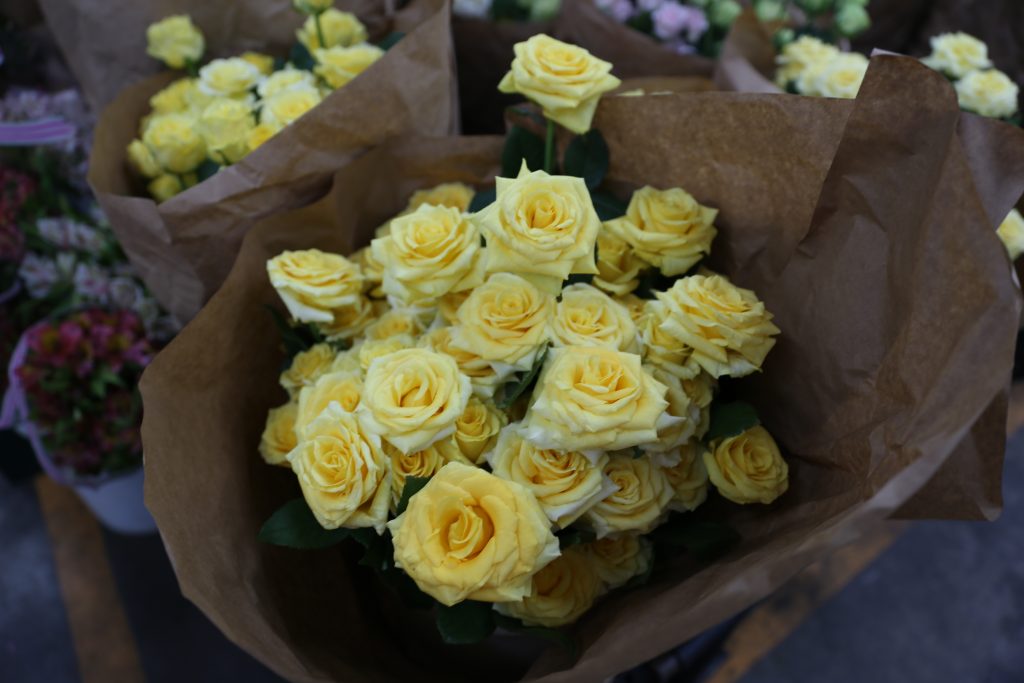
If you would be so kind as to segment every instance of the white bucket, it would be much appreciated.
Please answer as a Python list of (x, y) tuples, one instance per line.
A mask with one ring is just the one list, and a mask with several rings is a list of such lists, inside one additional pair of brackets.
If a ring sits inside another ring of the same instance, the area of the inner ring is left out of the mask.
[(98, 482), (86, 484), (76, 484), (73, 480), (70, 484), (80, 498), (106, 528), (116, 533), (135, 535), (154, 533), (157, 529), (156, 524), (143, 502), (143, 468), (139, 467), (130, 472)]

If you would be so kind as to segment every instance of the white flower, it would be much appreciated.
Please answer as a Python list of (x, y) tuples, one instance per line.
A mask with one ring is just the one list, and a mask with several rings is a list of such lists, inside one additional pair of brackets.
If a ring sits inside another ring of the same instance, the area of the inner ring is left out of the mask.
[(975, 71), (968, 74), (954, 84), (960, 106), (964, 109), (988, 117), (998, 118), (1011, 117), (1016, 113), (1018, 108), (1019, 86), (1003, 73), (994, 69)]
[(57, 263), (53, 260), (34, 253), (26, 253), (19, 268), (19, 276), (31, 298), (40, 298), (46, 295), (50, 290), (61, 278)]
[(72, 280), (77, 292), (86, 298), (102, 303), (106, 303), (109, 293), (110, 281), (106, 272), (98, 266), (79, 262), (75, 269)]
[(121, 276), (114, 276), (109, 280), (108, 291), (108, 298), (111, 305), (118, 308), (127, 309), (135, 309), (141, 299), (145, 298), (144, 293), (139, 285), (130, 278)]
[(651, 16), (653, 22), (655, 35), (665, 41), (675, 38), (685, 32), (687, 40), (692, 43), (697, 41), (709, 27), (705, 14), (698, 8), (682, 5), (673, 1), (668, 1), (658, 7)]

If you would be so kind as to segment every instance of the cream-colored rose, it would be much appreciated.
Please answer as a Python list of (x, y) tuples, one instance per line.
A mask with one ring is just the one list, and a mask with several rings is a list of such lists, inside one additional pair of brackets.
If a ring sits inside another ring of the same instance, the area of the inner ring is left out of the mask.
[(202, 34), (195, 26), (188, 15), (173, 15), (150, 25), (146, 30), (147, 44), (147, 54), (164, 62), (167, 66), (177, 69), (184, 68), (187, 63), (197, 63), (202, 57), (205, 47), (205, 42)]
[(335, 89), (343, 87), (371, 66), (384, 55), (384, 50), (371, 44), (362, 44), (349, 47), (337, 46), (325, 49), (318, 49), (313, 52), (317, 63), (313, 70), (331, 88)]
[(256, 67), (264, 77), (272, 73), (274, 69), (274, 58), (273, 56), (253, 51), (247, 51), (238, 57), (244, 60)]
[(280, 384), (292, 397), (296, 396), (303, 387), (312, 386), (323, 375), (329, 371), (335, 359), (335, 351), (327, 344), (317, 344), (304, 351), (296, 354), (288, 368), (280, 375)]
[(397, 506), (401, 499), (408, 477), (430, 478), (438, 472), (448, 461), (435, 444), (423, 450), (405, 454), (384, 441), (384, 451), (390, 458), (392, 477), (392, 491), (390, 509), (393, 514), (397, 512)]
[(203, 140), (196, 130), (196, 122), (193, 117), (183, 114), (164, 114), (150, 118), (142, 135), (142, 141), (150, 151), (158, 165), (170, 173), (179, 174), (190, 173), (206, 159), (207, 151)]
[(672, 454), (677, 460), (674, 464), (663, 468), (674, 492), (673, 498), (669, 505), (669, 510), (686, 511), (693, 511), (707, 499), (709, 480), (708, 472), (702, 456), (702, 447), (699, 442), (694, 440), (679, 447), (677, 451)]
[(507, 416), (492, 403), (486, 402), (475, 396), (471, 396), (462, 415), (456, 421), (453, 439), (461, 454), (469, 464), (482, 464), (486, 452), (494, 445), (500, 432), (507, 423)]
[(420, 338), (420, 345), (452, 357), (456, 362), (460, 371), (470, 379), (474, 395), (484, 398), (492, 398), (496, 388), (504, 379), (495, 370), (489, 362), (470, 352), (452, 346), (452, 327), (440, 327), (432, 330)]
[(643, 319), (647, 312), (646, 305), (648, 300), (642, 299), (633, 294), (628, 294), (615, 297), (616, 301), (626, 308), (635, 324), (639, 327), (642, 323)]
[(191, 89), (196, 87), (194, 78), (183, 78), (175, 81), (159, 91), (149, 99), (149, 104), (154, 114), (183, 113), (189, 109), (188, 93)]
[(332, 402), (314, 422), (307, 426), (302, 440), (287, 457), (298, 479), (304, 498), (319, 523), (326, 529), (371, 527), (381, 534), (387, 521), (391, 488), (390, 464), (383, 452), (379, 437), (363, 431), (353, 415), (342, 410), (338, 404)]
[(710, 252), (712, 241), (717, 233), (713, 223), (718, 211), (701, 205), (687, 192), (679, 188), (660, 190), (646, 186), (633, 193), (625, 216), (605, 223), (605, 230), (630, 244), (639, 258), (658, 268), (668, 277), (683, 274)]
[(591, 560), (581, 549), (572, 547), (542, 569), (533, 577), (531, 593), (518, 602), (500, 603), (495, 608), (501, 613), (521, 620), (524, 624), (548, 627), (556, 627), (573, 623), (589, 610), (603, 591), (603, 585)]
[(620, 80), (610, 74), (613, 65), (593, 56), (585, 49), (556, 40), (540, 33), (514, 46), (515, 57), (510, 69), (498, 86), (500, 92), (521, 94), (541, 107), (545, 117), (578, 134), (585, 134), (589, 130), (600, 96), (620, 86)]
[(206, 94), (219, 97), (232, 97), (243, 95), (256, 87), (262, 79), (262, 75), (259, 69), (251, 63), (241, 58), (217, 59), (212, 61), (199, 70), (199, 89)]
[(413, 337), (407, 334), (400, 334), (383, 339), (375, 340), (362, 340), (351, 349), (358, 361), (360, 369), (365, 373), (375, 359), (415, 346)]
[(632, 453), (610, 455), (608, 464), (604, 468), (604, 474), (616, 487), (615, 491), (589, 509), (584, 517), (596, 532), (599, 539), (613, 533), (624, 532), (648, 533), (663, 520), (674, 493), (668, 478), (663, 469), (646, 456), (634, 457)]
[(431, 188), (414, 192), (409, 201), (406, 211), (411, 212), (425, 204), (455, 208), (462, 212), (467, 212), (475, 193), (471, 187), (459, 182), (444, 183)]
[(523, 439), (516, 424), (502, 430), (494, 449), (488, 453), (487, 460), (496, 476), (521, 484), (534, 494), (550, 520), (560, 528), (566, 527), (583, 515), (588, 509), (613, 491), (615, 487), (604, 476), (602, 471), (609, 458), (603, 453), (592, 459), (577, 451), (557, 451), (537, 448)]
[(371, 249), (374, 259), (383, 266), (382, 289), (385, 294), (407, 304), (434, 300), (449, 292), (472, 288), (482, 283), (481, 240), (478, 228), (458, 209), (424, 204), (412, 212), (392, 219), (390, 235), (372, 240)]
[(163, 170), (152, 154), (147, 146), (141, 140), (133, 140), (128, 147), (127, 151), (129, 160), (133, 167), (142, 175), (148, 178), (156, 178), (163, 175)]
[(158, 202), (164, 202), (182, 192), (185, 188), (181, 181), (180, 177), (172, 174), (164, 174), (155, 178), (147, 185), (147, 189), (151, 196)]
[(259, 84), (257, 90), (261, 98), (269, 98), (286, 91), (293, 89), (310, 89), (316, 87), (316, 79), (312, 73), (305, 70), (288, 67), (272, 73)]
[(333, 402), (338, 404), (345, 412), (353, 413), (359, 405), (362, 389), (362, 382), (359, 372), (327, 372), (322, 375), (310, 386), (304, 386), (298, 392), (298, 407), (294, 427), (297, 434), (304, 435), (306, 428)]
[(422, 348), (409, 348), (374, 359), (366, 373), (363, 397), (357, 412), (367, 431), (378, 434), (404, 453), (419, 451), (455, 432), (455, 421), (464, 413), (471, 391), (470, 382), (451, 357)]
[(370, 247), (365, 247), (351, 254), (350, 259), (360, 265), (364, 278), (364, 291), (367, 296), (380, 300), (386, 296), (382, 288), (384, 265), (375, 258)]
[(552, 176), (542, 171), (529, 172), (524, 162), (517, 179), (496, 178), (496, 201), (472, 217), (486, 240), (486, 272), (506, 272), (520, 275), (550, 294), (558, 294), (563, 281), (571, 274), (596, 274), (595, 245), (601, 225), (583, 179), (569, 176)]
[(270, 281), (294, 319), (304, 322), (332, 323), (334, 318), (333, 310), (358, 303), (362, 288), (362, 275), (357, 265), (340, 255), (323, 252), (317, 249), (286, 251), (267, 261), (267, 269)]
[(788, 84), (798, 81), (808, 69), (813, 70), (819, 68), (828, 62), (839, 53), (837, 48), (809, 35), (805, 35), (787, 44), (777, 58), (776, 83), (781, 88), (786, 88)]
[(596, 346), (632, 352), (637, 351), (637, 330), (627, 310), (599, 289), (586, 284), (573, 284), (564, 289), (551, 324), (551, 338), (553, 346)]
[(264, 430), (261, 436), (259, 451), (263, 459), (267, 464), (289, 466), (287, 457), (297, 444), (297, 439), (295, 427), (297, 412), (297, 404), (293, 400), (285, 405), (269, 410)]
[(387, 311), (366, 328), (365, 333), (367, 340), (382, 340), (401, 335), (416, 337), (423, 331), (423, 325), (416, 309), (406, 308), (396, 308)]
[(859, 53), (841, 53), (828, 62), (819, 70), (815, 72), (812, 84), (805, 86), (803, 79), (797, 82), (802, 94), (827, 97), (851, 99), (856, 97), (865, 76), (868, 66), (868, 59)]
[(532, 577), (559, 554), (558, 541), (551, 532), (548, 519), (532, 494), (522, 486), (502, 479), (478, 468), (454, 462), (446, 464), (411, 500), (405, 512), (388, 524), (394, 540), (394, 562), (412, 578), (420, 589), (446, 605), (453, 605), (466, 599), (490, 602), (516, 601), (533, 592)]
[(296, 37), (311, 53), (320, 48), (328, 48), (336, 46), (349, 47), (366, 41), (368, 37), (365, 27), (354, 14), (331, 8), (320, 14), (319, 21), (324, 40), (322, 45), (318, 35), (316, 19), (310, 16), (296, 33)]
[(997, 230), (997, 234), (1000, 238), (1007, 250), (1011, 260), (1016, 260), (1024, 251), (1024, 218), (1017, 209), (1012, 209)]
[(261, 108), (261, 122), (280, 128), (289, 125), (318, 104), (322, 99), (320, 91), (314, 87), (297, 86), (277, 93), (263, 100)]
[(237, 162), (249, 152), (249, 136), (255, 124), (251, 107), (244, 101), (222, 97), (211, 102), (202, 112), (198, 120), (198, 129), (205, 143), (211, 158), (222, 164), (229, 164)]
[(723, 497), (733, 502), (741, 504), (758, 503), (769, 504), (788, 490), (788, 465), (782, 457), (775, 441), (767, 430), (758, 425), (736, 436), (716, 440), (710, 444), (710, 450), (702, 455), (711, 482)]
[(667, 317), (667, 310), (664, 304), (657, 300), (649, 300), (644, 303), (646, 312), (638, 326), (644, 362), (682, 379), (690, 379), (697, 376), (703, 370), (696, 360), (692, 349), (662, 329), (661, 326)]
[(331, 310), (332, 320), (328, 323), (317, 323), (317, 327), (329, 341), (342, 340), (350, 340), (362, 334), (371, 323), (375, 320), (373, 304), (366, 296), (359, 296), (355, 303)]
[(251, 152), (259, 148), (280, 131), (280, 127), (276, 125), (263, 122), (258, 124), (250, 129), (246, 139), (246, 144)]
[(607, 230), (600, 230), (597, 241), (597, 265), (598, 273), (592, 281), (595, 286), (613, 295), (622, 296), (633, 292), (639, 284), (639, 273), (646, 265), (644, 261), (638, 257), (628, 242)]
[(476, 288), (457, 311), (458, 323), (452, 331), (452, 346), (469, 352), (491, 363), (499, 374), (506, 375), (511, 371), (528, 371), (548, 340), (550, 323), (555, 307), (554, 297), (541, 291), (525, 279), (509, 273), (498, 273), (490, 276), (484, 284)]
[(933, 36), (930, 40), (932, 51), (930, 55), (922, 60), (925, 64), (953, 78), (961, 78), (974, 71), (990, 68), (992, 64), (988, 56), (988, 49), (985, 43), (963, 32), (956, 32)]
[(650, 569), (653, 558), (651, 543), (644, 538), (631, 534), (619, 534), (594, 541), (583, 547), (593, 564), (598, 576), (608, 589), (615, 589), (629, 582), (632, 578), (646, 574)]
[(450, 325), (454, 325), (458, 323), (457, 311), (469, 296), (472, 292), (471, 288), (457, 292), (450, 292), (441, 297), (438, 301), (438, 311), (444, 321)]
[(971, 72), (958, 81), (954, 85), (961, 108), (987, 117), (1000, 118), (1012, 117), (1018, 110), (1019, 87), (1006, 74), (994, 69)]
[(715, 378), (725, 375), (740, 377), (759, 370), (766, 356), (775, 343), (774, 337), (781, 331), (771, 322), (772, 316), (752, 291), (735, 286), (722, 275), (695, 275), (678, 280), (668, 292), (658, 292), (657, 297), (665, 305), (668, 314), (661, 326), (662, 330), (692, 349), (692, 357), (701, 367)]

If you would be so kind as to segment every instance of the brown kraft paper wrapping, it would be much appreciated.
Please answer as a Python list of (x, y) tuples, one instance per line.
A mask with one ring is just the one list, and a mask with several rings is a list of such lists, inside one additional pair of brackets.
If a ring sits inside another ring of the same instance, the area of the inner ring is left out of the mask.
[(148, 98), (174, 77), (163, 73), (126, 89), (103, 113), (98, 123), (88, 178), (124, 249), (157, 299), (181, 321), (189, 320), (220, 285), (230, 269), (245, 231), (260, 218), (307, 204), (327, 192), (333, 172), (383, 140), (407, 134), (442, 135), (453, 132), (457, 124), (456, 91), (447, 2), (443, 0), (417, 0), (395, 16), (390, 28), (407, 33), (379, 62), (245, 158), (161, 205), (146, 197), (126, 162), (126, 146), (137, 135), (138, 121), (148, 110)]
[[(261, 545), (256, 532), (273, 511), (299, 491), (291, 473), (263, 464), (256, 450), (267, 409), (286, 400), (276, 381), (282, 355), (265, 303), (280, 306), (265, 274), (265, 260), (284, 249), (316, 246), (344, 251), (365, 242), (379, 223), (402, 208), (411, 190), (446, 180), (481, 181), (497, 167), (501, 142), (495, 139), (406, 140), (379, 147), (337, 173), (329, 199), (301, 213), (274, 217), (250, 232), (227, 282), (195, 320), (156, 359), (143, 378), (147, 503), (158, 523), (184, 591), (236, 643), (292, 681), (448, 681), (499, 680), (592, 683), (654, 657), (763, 597), (805, 565), (900, 509), (928, 483), (931, 510), (942, 516), (975, 516), (979, 505), (944, 473), (954, 454), (989, 497), (985, 511), (997, 509), (1005, 403), (1020, 297), (990, 217), (1004, 212), (1024, 187), (1024, 170), (1010, 166), (987, 178), (972, 173), (957, 126), (960, 116), (952, 90), (941, 76), (904, 57), (875, 57), (860, 98), (856, 102), (771, 95), (711, 93), (606, 98), (594, 120), (611, 147), (610, 189), (681, 186), (721, 212), (710, 265), (762, 297), (783, 331), (761, 374), (739, 384), (788, 455), (792, 488), (772, 506), (737, 506), (714, 500), (694, 514), (727, 520), (744, 540), (730, 555), (707, 567), (674, 557), (644, 588), (608, 596), (572, 630), (581, 650), (575, 663), (555, 649), (533, 659), (524, 639), (494, 638), (480, 646), (439, 649), (428, 618), (404, 611), (341, 550), (306, 552)], [(1024, 134), (1005, 126), (986, 139), (1009, 158), (1024, 155)]]

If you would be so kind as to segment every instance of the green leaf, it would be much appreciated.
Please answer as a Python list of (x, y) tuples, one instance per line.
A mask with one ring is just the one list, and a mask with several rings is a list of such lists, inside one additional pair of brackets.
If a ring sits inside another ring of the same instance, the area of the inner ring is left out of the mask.
[(445, 643), (452, 644), (471, 644), (479, 642), (490, 636), (495, 628), (495, 614), (490, 603), (471, 601), (467, 600), (450, 607), (443, 605), (438, 606), (436, 616), (437, 628)]
[(578, 648), (576, 642), (565, 629), (529, 626), (524, 625), (521, 621), (495, 612), (494, 618), (496, 625), (508, 630), (547, 640), (557, 645), (567, 652), (574, 661), (578, 655)]
[(682, 547), (698, 561), (704, 563), (712, 562), (725, 554), (740, 540), (740, 535), (731, 527), (721, 522), (691, 520), (688, 515), (681, 515), (660, 527), (651, 535), (656, 544), (672, 547)]
[(625, 22), (630, 27), (645, 34), (652, 35), (654, 26), (652, 16), (650, 12), (639, 12)]
[(430, 477), (424, 477), (408, 476), (406, 480), (401, 496), (396, 509), (396, 516), (404, 513), (412, 496), (419, 492), (429, 481)]
[(398, 43), (406, 35), (403, 32), (395, 31), (386, 36), (378, 43), (378, 47), (384, 51), (388, 51)]
[(547, 347), (535, 360), (531, 369), (517, 380), (506, 383), (502, 388), (502, 396), (500, 400), (496, 402), (499, 408), (506, 410), (510, 408), (520, 396), (524, 394), (533, 384), (545, 362), (548, 351)]
[(597, 188), (601, 183), (606, 175), (609, 167), (609, 149), (600, 131), (595, 128), (585, 134), (574, 138), (570, 143), (566, 151), (564, 161), (564, 170), (567, 174), (583, 178), (588, 188), (592, 190)]
[(496, 188), (492, 187), (484, 190), (477, 191), (474, 195), (467, 210), (470, 213), (475, 213), (480, 211), (493, 203), (496, 199)]
[(502, 177), (511, 178), (517, 177), (524, 159), (530, 171), (542, 170), (544, 163), (545, 144), (542, 138), (518, 126), (513, 126), (508, 133), (502, 153)]
[(379, 535), (372, 529), (360, 529), (359, 531), (368, 531), (372, 535), (368, 537), (368, 543), (363, 543), (365, 550), (363, 555), (358, 564), (368, 567), (381, 574), (393, 567), (394, 548), (389, 536)]
[(591, 191), (592, 200), (596, 211), (599, 217), (602, 221), (606, 221), (621, 217), (626, 214), (627, 204), (611, 195), (601, 192)]
[(743, 402), (734, 402), (732, 403), (714, 403), (711, 408), (709, 428), (704, 438), (705, 443), (709, 443), (713, 440), (735, 436), (760, 423), (756, 410), (750, 404)]
[(315, 59), (306, 46), (300, 42), (297, 42), (292, 45), (289, 55), (289, 60), (295, 68), (311, 71), (316, 63)]
[(196, 174), (199, 182), (202, 182), (216, 174), (220, 170), (221, 166), (211, 159), (206, 159), (196, 168)]
[(432, 597), (421, 591), (412, 579), (401, 570), (393, 567), (380, 573), (381, 579), (391, 587), (407, 607), (418, 609), (431, 608), (438, 604)]
[(596, 539), (596, 535), (592, 532), (587, 530), (570, 527), (559, 532), (557, 536), (559, 543), (560, 549), (564, 551), (567, 547), (589, 543)]
[(350, 531), (346, 529), (327, 530), (322, 527), (316, 519), (304, 499), (298, 498), (287, 503), (276, 511), (263, 526), (258, 535), (259, 540), (269, 544), (300, 549), (319, 549), (335, 545), (350, 536)]
[[(290, 359), (299, 353), (305, 351), (311, 347), (315, 341), (308, 338), (308, 331), (301, 328), (291, 326), (278, 309), (269, 305), (264, 305), (269, 312), (281, 336), (287, 354)], [(306, 336), (302, 332), (307, 331)]]

